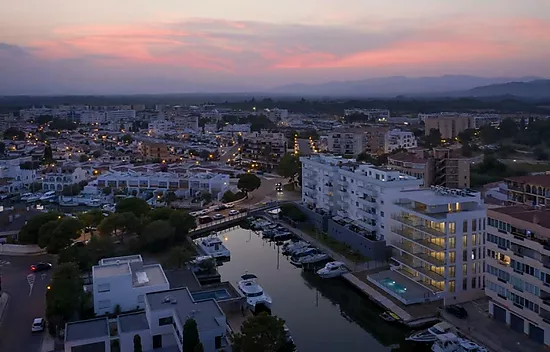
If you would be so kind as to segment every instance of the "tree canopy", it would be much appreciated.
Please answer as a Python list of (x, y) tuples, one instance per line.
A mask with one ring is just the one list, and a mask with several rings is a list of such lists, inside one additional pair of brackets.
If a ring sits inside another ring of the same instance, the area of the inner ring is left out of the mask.
[(26, 224), (22, 227), (19, 233), (18, 238), (19, 241), (24, 244), (37, 244), (38, 242), (40, 228), (45, 224), (52, 221), (59, 219), (63, 214), (56, 212), (48, 212), (39, 214), (29, 219)]
[(286, 352), (295, 351), (295, 345), (287, 337), (285, 330), (284, 321), (280, 318), (263, 313), (249, 318), (242, 324), (241, 332), (232, 336), (232, 350), (235, 352), (255, 352), (259, 351), (266, 352)]
[(148, 203), (144, 200), (136, 197), (128, 197), (130, 198), (125, 198), (119, 201), (116, 205), (116, 212), (119, 213), (131, 212), (138, 218), (142, 216), (147, 215), (151, 208)]
[(51, 221), (41, 226), (38, 235), (38, 245), (42, 248), (46, 248), (47, 252), (56, 254), (56, 253), (72, 244), (74, 240), (80, 236), (84, 227), (82, 222), (75, 218), (69, 217), (64, 217), (62, 218)]
[(258, 189), (261, 185), (261, 179), (257, 176), (253, 174), (249, 173), (246, 173), (241, 176), (238, 181), (237, 187), (241, 190), (246, 193), (252, 192), (253, 190)]
[(17, 140), (25, 140), (26, 136), (24, 132), (14, 127), (10, 127), (4, 131), (3, 135), (4, 139)]
[(199, 344), (200, 344), (200, 340), (196, 321), (190, 317), (185, 323), (183, 328), (182, 343), (182, 347), (183, 351), (190, 351), (194, 352)]
[(297, 176), (301, 171), (301, 163), (299, 157), (289, 153), (285, 153), (281, 159), (278, 168), (278, 173), (282, 176), (288, 178), (293, 178)]
[(46, 317), (50, 324), (54, 324), (61, 328), (64, 327), (64, 323), (71, 319), (75, 314), (81, 305), (84, 295), (82, 288), (83, 283), (79, 271), (78, 266), (74, 263), (62, 263), (54, 271), (50, 285), (50, 289), (46, 291)]

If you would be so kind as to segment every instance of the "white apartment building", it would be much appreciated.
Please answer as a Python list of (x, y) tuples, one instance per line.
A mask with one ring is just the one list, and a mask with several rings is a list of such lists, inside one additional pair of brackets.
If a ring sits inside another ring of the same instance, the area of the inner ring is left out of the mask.
[(135, 110), (112, 110), (106, 112), (106, 120), (110, 122), (114, 121), (127, 120), (135, 120), (136, 114)]
[(239, 133), (237, 132), (246, 133), (250, 133), (251, 131), (251, 124), (232, 124), (230, 125), (224, 126), (223, 129), (224, 132), (228, 132)]
[(162, 135), (169, 132), (173, 132), (175, 126), (174, 122), (168, 120), (162, 119), (158, 119), (160, 120), (154, 120), (148, 123), (149, 134), (158, 134)]
[(392, 202), (399, 198), (402, 190), (416, 189), (422, 184), (422, 180), (391, 170), (339, 157), (322, 155), (314, 155), (300, 158), (302, 165), (302, 202), (311, 208), (321, 209), (325, 212), (338, 217), (349, 220), (372, 236), (382, 240), (389, 231), (388, 222), (393, 207)]
[(389, 230), (386, 240), (392, 249), (392, 270), (370, 275), (367, 279), (404, 304), (410, 304), (441, 300), (447, 305), (472, 300), (483, 296), (484, 278), (486, 211), (480, 193), (439, 187), (432, 187), (428, 189), (401, 191), (398, 199), (392, 202), (391, 219), (388, 223)]
[(32, 162), (32, 157), (28, 157), (8, 158), (4, 159), (0, 159), (0, 178), (5, 179), (12, 179), (10, 187), (19, 189), (28, 185), (38, 180), (37, 170), (29, 169), (22, 169), (20, 165), (27, 162)]
[(356, 156), (366, 150), (368, 145), (368, 134), (362, 131), (344, 130), (332, 130), (327, 136), (327, 150), (332, 153), (343, 155), (351, 155)]
[(190, 115), (188, 116), (176, 116), (174, 119), (174, 126), (176, 130), (181, 131), (189, 131), (198, 132), (199, 130), (199, 117), (196, 115)]
[(506, 324), (513, 330), (525, 334), (532, 340), (544, 345), (550, 345), (550, 210), (541, 206), (514, 205), (503, 207), (495, 207), (488, 209), (486, 273), (485, 278), (485, 293), (490, 297), (489, 308), (489, 314), (496, 320)]
[(283, 120), (287, 119), (289, 114), (287, 109), (283, 109), (275, 108), (273, 109), (265, 109), (264, 112), (268, 119), (276, 123), (282, 120)]
[(42, 186), (44, 191), (52, 191), (50, 190), (61, 191), (64, 186), (68, 186), (84, 181), (88, 180), (90, 176), (89, 172), (85, 170), (80, 167), (64, 167), (59, 169), (55, 172), (46, 173), (42, 175)]
[(488, 125), (495, 126), (495, 127), (499, 125), (501, 121), (501, 116), (496, 114), (487, 114), (489, 115), (473, 116), (472, 118), (473, 122), (472, 124), (473, 128), (478, 129), (483, 126)]
[(390, 117), (390, 111), (386, 109), (369, 109), (353, 108), (351, 109), (345, 109), (344, 112), (344, 116), (357, 115), (364, 115), (369, 119), (380, 121), (387, 121)]
[(82, 111), (80, 114), (80, 123), (83, 124), (93, 124), (91, 125), (105, 123), (107, 120), (106, 113), (102, 111), (98, 111), (91, 110), (87, 111)]
[(122, 312), (136, 310), (145, 308), (145, 294), (170, 289), (168, 281), (160, 264), (144, 265), (140, 255), (131, 255), (133, 256), (118, 257), (102, 259), (97, 266), (92, 267), (94, 312), (97, 316), (101, 315), (113, 313), (118, 305)]
[(125, 188), (129, 190), (153, 190), (176, 191), (186, 197), (191, 197), (203, 191), (211, 193), (214, 198), (219, 200), (230, 187), (229, 175), (208, 172), (180, 174), (168, 172), (138, 172), (131, 171), (127, 172), (110, 172), (100, 175), (97, 179), (97, 187), (101, 189), (105, 187), (118, 188)]
[(417, 142), (416, 138), (412, 132), (408, 131), (402, 131), (395, 129), (387, 132), (384, 139), (384, 153), (390, 153), (395, 150), (401, 148), (406, 149), (417, 148)]

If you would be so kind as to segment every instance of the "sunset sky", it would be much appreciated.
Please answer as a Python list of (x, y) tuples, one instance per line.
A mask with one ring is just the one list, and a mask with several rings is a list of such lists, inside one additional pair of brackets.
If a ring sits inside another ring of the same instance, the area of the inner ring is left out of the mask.
[(311, 83), (399, 75), (415, 77), (448, 74), (467, 74), (485, 76), (531, 76), (550, 77), (550, 0), (293, 0), (32, 0), (4, 1), (0, 15), (0, 94), (158, 93), (200, 91), (239, 91), (266, 88), (289, 83)]

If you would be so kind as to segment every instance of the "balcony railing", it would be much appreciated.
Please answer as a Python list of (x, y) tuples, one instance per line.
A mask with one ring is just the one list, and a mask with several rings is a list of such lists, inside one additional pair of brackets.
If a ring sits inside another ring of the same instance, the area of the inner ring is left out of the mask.
[(392, 229), (392, 232), (401, 236), (410, 241), (412, 241), (419, 245), (431, 250), (438, 252), (442, 252), (446, 249), (445, 248), (434, 243), (427, 239), (422, 238), (422, 235), (415, 236), (414, 233), (409, 232), (402, 229), (396, 228), (397, 229)]
[(393, 219), (401, 223), (425, 233), (435, 237), (445, 237), (447, 233), (427, 227), (422, 225), (420, 219), (416, 220), (414, 220), (410, 218), (399, 216), (392, 216), (392, 220)]
[(408, 267), (433, 280), (440, 282), (445, 280), (444, 276), (441, 275), (435, 272), (425, 268), (419, 265), (415, 265), (414, 261), (410, 259), (400, 255), (395, 255), (391, 258), (395, 260), (395, 261)]

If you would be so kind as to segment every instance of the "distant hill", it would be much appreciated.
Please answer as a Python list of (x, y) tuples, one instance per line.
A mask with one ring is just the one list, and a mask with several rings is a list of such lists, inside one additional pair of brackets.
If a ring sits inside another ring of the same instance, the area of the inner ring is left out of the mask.
[(512, 96), (524, 98), (550, 98), (550, 80), (539, 79), (527, 82), (511, 82), (500, 84), (494, 84), (476, 87), (461, 93), (460, 95), (465, 96), (485, 97), (492, 96)]
[(443, 76), (411, 78), (400, 76), (376, 78), (353, 81), (337, 81), (318, 84), (293, 84), (281, 86), (269, 90), (270, 93), (307, 96), (316, 95), (360, 97), (383, 97), (401, 95), (435, 95), (439, 96), (444, 95), (448, 92), (461, 92), (470, 90), (477, 87), (499, 84), (516, 81), (521, 82), (531, 81), (541, 79), (537, 77), (524, 77), (518, 78), (502, 77), (490, 78), (462, 75), (447, 75)]

